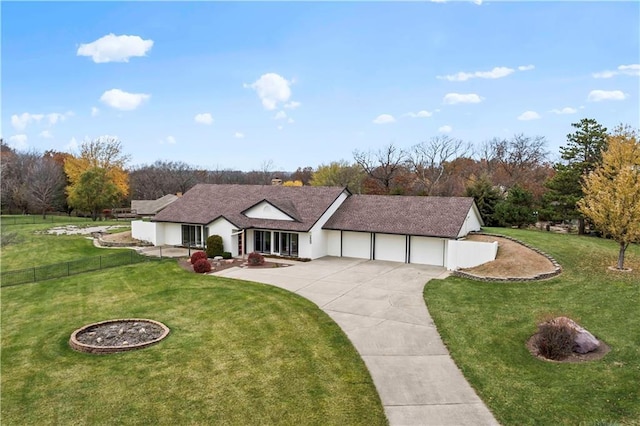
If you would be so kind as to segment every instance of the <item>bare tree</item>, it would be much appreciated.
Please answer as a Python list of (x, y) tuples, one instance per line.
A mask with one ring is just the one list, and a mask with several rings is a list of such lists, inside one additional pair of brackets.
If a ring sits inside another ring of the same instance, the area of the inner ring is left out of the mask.
[(420, 187), (418, 191), (426, 195), (448, 195), (444, 189), (447, 180), (451, 177), (451, 172), (455, 169), (446, 167), (448, 163), (458, 158), (465, 157), (471, 153), (472, 147), (470, 143), (447, 136), (436, 136), (428, 140), (411, 147), (407, 156), (410, 167), (415, 176)]
[(44, 219), (48, 210), (55, 207), (62, 207), (65, 198), (64, 191), (66, 183), (66, 177), (60, 164), (50, 157), (43, 156), (36, 158), (29, 166), (31, 167), (27, 171), (26, 183), (27, 187), (27, 196), (29, 203), (31, 209), (41, 212)]
[(168, 194), (174, 194), (180, 192), (184, 193), (192, 187), (198, 182), (198, 178), (196, 170), (191, 166), (186, 163), (182, 162), (163, 161), (159, 160), (151, 165), (144, 165), (136, 168), (130, 172), (130, 184), (133, 199), (144, 199), (149, 200), (156, 199)]
[(353, 151), (354, 160), (371, 179), (381, 186), (383, 192), (388, 195), (391, 191), (395, 178), (402, 169), (407, 158), (406, 152), (391, 143), (376, 151), (369, 150), (365, 152), (357, 150)]

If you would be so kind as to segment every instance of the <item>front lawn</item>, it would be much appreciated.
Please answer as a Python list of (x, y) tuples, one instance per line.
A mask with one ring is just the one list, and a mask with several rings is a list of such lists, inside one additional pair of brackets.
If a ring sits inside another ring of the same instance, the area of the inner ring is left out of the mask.
[[(151, 263), (139, 264), (65, 278), (1, 289), (2, 350), (1, 369), (1, 423), (5, 425), (86, 424), (151, 424), (155, 425), (224, 424), (378, 425), (386, 422), (380, 401), (365, 365), (345, 335), (333, 321), (312, 303), (296, 295), (274, 287), (184, 272), (172, 259)], [(67, 344), (71, 332), (85, 324), (108, 319), (133, 317), (149, 318), (163, 322), (172, 330), (167, 339), (147, 349), (117, 354), (99, 356), (73, 352)]]
[[(607, 266), (616, 264), (618, 246), (610, 240), (542, 232), (494, 228), (486, 231), (515, 237), (554, 256), (563, 267), (563, 274), (550, 280), (530, 283), (482, 283), (455, 277), (430, 281), (425, 288), (425, 301), (443, 339), (456, 363), (502, 425), (590, 425), (614, 423), (640, 425), (640, 247), (636, 245), (628, 248), (626, 266), (635, 269), (632, 273), (608, 271)], [(532, 357), (525, 346), (526, 340), (536, 332), (536, 323), (549, 315), (567, 315), (612, 347), (603, 360), (577, 364), (547, 362)]]

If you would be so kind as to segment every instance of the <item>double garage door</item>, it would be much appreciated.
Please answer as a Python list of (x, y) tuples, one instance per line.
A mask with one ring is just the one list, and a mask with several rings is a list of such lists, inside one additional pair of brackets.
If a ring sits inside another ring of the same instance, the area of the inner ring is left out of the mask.
[(343, 231), (341, 237), (342, 256), (369, 259), (443, 266), (444, 262), (446, 240), (438, 238), (415, 236), (375, 233)]

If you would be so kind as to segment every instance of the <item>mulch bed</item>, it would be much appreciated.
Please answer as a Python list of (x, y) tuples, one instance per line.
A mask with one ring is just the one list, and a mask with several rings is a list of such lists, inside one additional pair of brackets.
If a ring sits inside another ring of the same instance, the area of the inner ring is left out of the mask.
[[(226, 269), (234, 267), (263, 268), (268, 268), (287, 267), (291, 265), (285, 264), (282, 263), (265, 261), (263, 265), (248, 265), (247, 260), (237, 259), (233, 259), (217, 261), (209, 258), (208, 260), (212, 267), (211, 272), (219, 272)], [(191, 272), (195, 273), (189, 258), (178, 259), (178, 265), (185, 270)]]
[(553, 360), (545, 357), (540, 354), (536, 345), (538, 334), (537, 332), (527, 340), (526, 346), (530, 353), (535, 357), (544, 361), (560, 363), (578, 363), (602, 359), (611, 350), (609, 346), (601, 340), (599, 339), (600, 345), (596, 350), (583, 354), (574, 352), (566, 358), (561, 360)]

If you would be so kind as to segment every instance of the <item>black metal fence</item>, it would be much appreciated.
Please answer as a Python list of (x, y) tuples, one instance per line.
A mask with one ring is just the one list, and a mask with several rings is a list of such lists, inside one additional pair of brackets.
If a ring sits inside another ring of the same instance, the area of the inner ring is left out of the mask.
[(143, 256), (132, 250), (108, 255), (84, 258), (77, 260), (18, 270), (4, 271), (0, 274), (0, 286), (5, 287), (63, 277), (93, 271), (160, 259)]
[(5, 225), (25, 225), (34, 224), (57, 223), (73, 224), (74, 223), (87, 223), (93, 220), (89, 217), (83, 217), (63, 215), (47, 215), (46, 219), (40, 215), (24, 215), (20, 216), (0, 216), (0, 224)]

